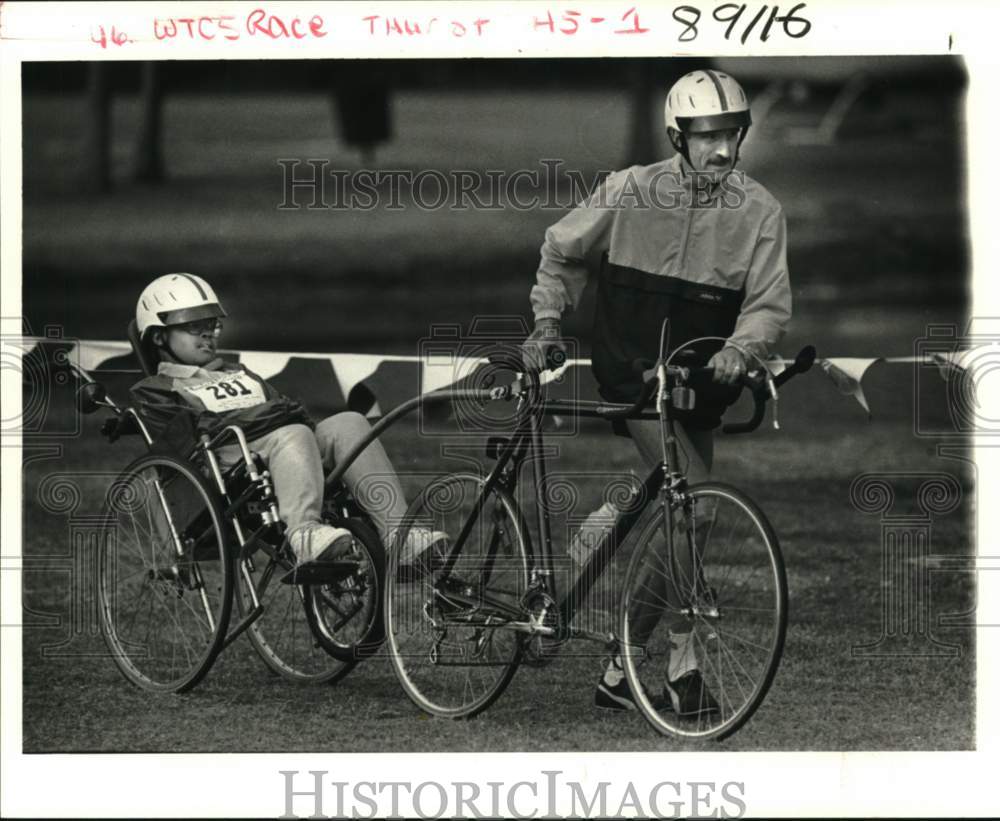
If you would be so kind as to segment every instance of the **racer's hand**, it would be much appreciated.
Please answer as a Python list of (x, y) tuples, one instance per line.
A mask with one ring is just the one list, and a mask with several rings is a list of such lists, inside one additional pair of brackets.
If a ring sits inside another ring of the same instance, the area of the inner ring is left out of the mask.
[(708, 365), (714, 369), (713, 381), (722, 384), (733, 385), (737, 383), (740, 377), (746, 374), (746, 364), (742, 353), (736, 348), (727, 346), (718, 352), (709, 360)]
[(561, 329), (559, 320), (554, 318), (536, 320), (535, 328), (522, 345), (522, 356), (525, 367), (534, 370), (542, 370), (546, 368), (548, 356), (552, 350), (559, 350), (565, 358), (567, 348), (561, 337)]

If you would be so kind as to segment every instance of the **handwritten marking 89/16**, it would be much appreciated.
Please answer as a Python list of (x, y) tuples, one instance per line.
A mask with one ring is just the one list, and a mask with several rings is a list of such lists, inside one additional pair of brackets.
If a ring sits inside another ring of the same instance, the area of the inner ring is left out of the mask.
[[(726, 3), (716, 7), (711, 14), (715, 21), (728, 24), (725, 31), (725, 39), (729, 39), (738, 25), (743, 21), (743, 25), (740, 43), (745, 44), (750, 35), (769, 9), (768, 5), (762, 5), (748, 21), (743, 18), (748, 9), (747, 4)], [(785, 35), (794, 39), (802, 38), (808, 34), (812, 27), (811, 22), (798, 13), (806, 7), (806, 3), (798, 3), (785, 14), (780, 16), (780, 6), (770, 7), (770, 14), (759, 34), (761, 42), (767, 42), (771, 34), (772, 25), (779, 22)], [(683, 5), (674, 8), (672, 18), (686, 27), (678, 36), (678, 42), (690, 42), (698, 37), (698, 28), (702, 15), (701, 10), (693, 6)]]

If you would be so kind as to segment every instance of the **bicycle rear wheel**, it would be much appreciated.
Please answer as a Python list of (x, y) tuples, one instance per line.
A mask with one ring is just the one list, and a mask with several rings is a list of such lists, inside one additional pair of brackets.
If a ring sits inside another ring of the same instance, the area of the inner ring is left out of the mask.
[(97, 567), (97, 587), (101, 630), (114, 662), (127, 679), (144, 690), (181, 693), (195, 686), (208, 671), (222, 647), (231, 612), (233, 584), (226, 532), (215, 493), (191, 463), (169, 456), (146, 455), (136, 460), (114, 481), (106, 497)]
[[(722, 739), (739, 729), (762, 703), (776, 672), (783, 647), (787, 621), (787, 587), (783, 561), (775, 533), (761, 510), (741, 491), (720, 483), (704, 483), (689, 488), (684, 503), (674, 510), (674, 557), (666, 557), (663, 509), (661, 505), (642, 532), (626, 574), (620, 613), (623, 668), (642, 713), (658, 732), (679, 737)], [(689, 707), (677, 704), (663, 685), (693, 668), (699, 670), (705, 684)], [(681, 550), (694, 557), (685, 562)], [(671, 652), (678, 656), (671, 667)]]
[[(496, 487), (479, 503), (484, 481), (474, 475), (450, 474), (429, 482), (409, 509), (397, 544), (403, 544), (410, 528), (420, 527), (448, 533), (448, 545), (438, 546), (412, 562), (402, 563), (398, 546), (390, 546), (386, 575), (385, 626), (392, 663), (403, 690), (418, 707), (430, 714), (450, 718), (466, 718), (483, 711), (499, 697), (513, 676), (522, 657), (522, 635), (509, 625), (525, 621), (522, 603), (528, 584), (528, 562), (525, 527), (520, 513), (507, 493)], [(451, 569), (446, 571), (446, 563), (465, 525), (470, 529)]]

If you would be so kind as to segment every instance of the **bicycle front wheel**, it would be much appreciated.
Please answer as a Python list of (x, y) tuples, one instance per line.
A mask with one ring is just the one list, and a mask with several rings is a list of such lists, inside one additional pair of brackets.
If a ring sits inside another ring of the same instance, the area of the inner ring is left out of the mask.
[(744, 493), (722, 483), (704, 483), (689, 488), (682, 503), (673, 509), (673, 556), (667, 555), (662, 504), (642, 532), (626, 574), (620, 614), (622, 662), (628, 682), (644, 717), (662, 734), (690, 738), (722, 739), (739, 729), (762, 703), (776, 673), (783, 647), (787, 621), (787, 582), (777, 537), (763, 513)]
[[(522, 657), (522, 633), (516, 627), (526, 622), (522, 604), (528, 585), (528, 564), (525, 527), (520, 513), (507, 493), (496, 487), (483, 497), (483, 481), (474, 475), (450, 474), (430, 482), (411, 505), (396, 544), (390, 546), (386, 574), (385, 625), (392, 664), (403, 689), (416, 705), (431, 715), (463, 719), (481, 712), (496, 700), (509, 683)], [(406, 544), (407, 534), (416, 527), (447, 533), (449, 539), (419, 556), (404, 556), (398, 546)], [(468, 532), (463, 544), (455, 544), (465, 528)], [(450, 569), (448, 557), (458, 549)]]
[(226, 532), (215, 492), (191, 463), (169, 456), (146, 455), (136, 460), (115, 479), (106, 497), (98, 555), (97, 586), (101, 630), (114, 661), (126, 679), (143, 689), (162, 692), (183, 692), (195, 686), (208, 671), (222, 647), (230, 616), (233, 584)]

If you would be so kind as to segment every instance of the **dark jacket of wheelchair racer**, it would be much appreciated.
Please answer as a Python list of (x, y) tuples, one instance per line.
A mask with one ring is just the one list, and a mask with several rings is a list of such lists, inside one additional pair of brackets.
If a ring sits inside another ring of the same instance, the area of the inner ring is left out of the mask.
[(185, 416), (183, 427), (190, 420), (194, 435), (206, 434), (210, 437), (228, 425), (240, 425), (249, 442), (285, 425), (300, 423), (314, 429), (314, 423), (300, 403), (282, 394), (263, 378), (244, 367), (216, 358), (202, 367), (170, 362), (159, 362), (157, 374), (145, 378), (131, 388), (131, 398), (156, 440), (162, 437)]

